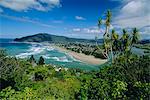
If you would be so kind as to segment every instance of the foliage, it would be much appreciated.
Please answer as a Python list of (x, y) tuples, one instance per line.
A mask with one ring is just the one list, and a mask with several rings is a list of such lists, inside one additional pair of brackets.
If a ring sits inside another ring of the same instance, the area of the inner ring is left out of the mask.
[(101, 17), (98, 21), (98, 26), (100, 29), (103, 24), (104, 24), (104, 25), (106, 28), (105, 32), (103, 36), (104, 41), (103, 46), (104, 44), (104, 52), (102, 49), (101, 51), (104, 56), (109, 60), (111, 59), (111, 62), (113, 62), (116, 56), (121, 53), (124, 52), (131, 51), (132, 48), (134, 44), (138, 43), (139, 39), (139, 30), (138, 32), (137, 28), (133, 28), (133, 29), (130, 33), (132, 34), (129, 34), (124, 28), (123, 30), (123, 34), (120, 38), (119, 36), (115, 31), (115, 29), (112, 29), (112, 32), (110, 32), (110, 28), (112, 16), (112, 14), (110, 10), (107, 10), (106, 14), (105, 15), (104, 23), (103, 23)]
[(101, 72), (95, 74), (94, 78), (93, 78), (89, 87), (89, 94), (92, 94), (88, 97), (91, 99), (131, 99), (135, 100), (138, 99), (145, 99), (147, 100), (150, 94), (148, 90), (150, 88), (149, 84), (150, 82), (149, 78), (150, 76), (149, 72), (150, 68), (149, 64), (150, 60), (150, 57), (146, 56), (139, 57), (135, 55), (130, 54), (127, 55), (123, 55), (117, 58), (113, 64), (113, 65), (106, 67), (105, 67), (99, 71)]
[(32, 54), (28, 61), (31, 63), (36, 63), (36, 61), (33, 55)]
[[(150, 56), (140, 56), (134, 55), (130, 52), (126, 52), (117, 56), (112, 65), (106, 65), (102, 67), (99, 71), (94, 71), (88, 72), (76, 69), (70, 69), (66, 70), (65, 68), (61, 68), (58, 72), (55, 68), (50, 65), (42, 65), (32, 66), (29, 62), (6, 56), (1, 57), (1, 62), (2, 66), (0, 66), (1, 70), (1, 85), (0, 98), (3, 100), (10, 99), (37, 100), (44, 100), (42, 99), (51, 100), (57, 99), (70, 100), (78, 99), (83, 100), (92, 99), (96, 100), (101, 99), (107, 100), (126, 99), (131, 99), (135, 100), (138, 99), (142, 99), (147, 100), (150, 94), (149, 90), (150, 88), (150, 82), (149, 78), (150, 76), (149, 72), (150, 68)], [(3, 55), (5, 54), (0, 54)], [(10, 65), (11, 62), (11, 67)]]
[(39, 58), (38, 65), (44, 65), (45, 64), (44, 59), (42, 56)]

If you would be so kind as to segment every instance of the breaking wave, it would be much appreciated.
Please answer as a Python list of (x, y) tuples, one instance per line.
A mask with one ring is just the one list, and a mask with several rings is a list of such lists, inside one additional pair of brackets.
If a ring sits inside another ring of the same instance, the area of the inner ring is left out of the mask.
[(60, 57), (53, 56), (43, 55), (44, 58), (48, 59), (52, 59), (59, 62), (73, 62), (73, 60), (69, 60), (66, 56)]
[(51, 47), (50, 46), (37, 44), (32, 44), (26, 52), (21, 53), (15, 56), (18, 58), (27, 58), (28, 56), (35, 55), (39, 54), (47, 50), (47, 51), (51, 51), (55, 49)]

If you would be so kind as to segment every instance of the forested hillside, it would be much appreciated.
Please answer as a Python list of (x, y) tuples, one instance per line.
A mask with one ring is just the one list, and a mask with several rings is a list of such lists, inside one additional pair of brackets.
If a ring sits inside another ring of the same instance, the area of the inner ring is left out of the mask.
[[(13, 39), (15, 40), (13, 41), (22, 42), (43, 42), (58, 43), (63, 43), (74, 42), (89, 43), (95, 43), (95, 40), (85, 39), (70, 38), (68, 37), (62, 36), (58, 36), (45, 33), (41, 33), (33, 35), (20, 38)], [(98, 42), (101, 43), (104, 41), (101, 39), (99, 39)]]
[(29, 100), (39, 100), (62, 99), (66, 100), (83, 99), (83, 100), (87, 99), (91, 100), (96, 99), (96, 100), (101, 99), (129, 99), (136, 100), (140, 99), (147, 100), (149, 99), (150, 91), (150, 76), (149, 72), (150, 68), (150, 56), (139, 56), (128, 53), (120, 56), (115, 61), (112, 65), (109, 64), (103, 67), (98, 71), (94, 72), (89, 72), (77, 69), (71, 69), (61, 68), (61, 69), (48, 65), (38, 64), (35, 66), (32, 65), (31, 59), (27, 61), (14, 58), (6, 56), (4, 50), (0, 50), (0, 65), (1, 63), (0, 70), (1, 75), (0, 77), (1, 83), (0, 85), (1, 89), (0, 94), (0, 98), (3, 100), (17, 99), (18, 100), (22, 99), (24, 100), (28, 99)]

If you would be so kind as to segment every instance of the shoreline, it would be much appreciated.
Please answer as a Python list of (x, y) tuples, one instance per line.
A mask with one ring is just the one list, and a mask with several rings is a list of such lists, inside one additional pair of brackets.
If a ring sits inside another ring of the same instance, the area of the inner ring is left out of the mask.
[(90, 55), (86, 55), (82, 53), (79, 53), (71, 51), (61, 47), (54, 45), (53, 46), (54, 48), (62, 52), (64, 52), (72, 56), (76, 59), (81, 61), (85, 63), (96, 65), (100, 65), (105, 63), (108, 61), (105, 59), (95, 58), (94, 56)]
[(95, 65), (99, 65), (103, 64), (107, 62), (107, 59), (105, 59), (95, 58), (94, 56), (90, 55), (86, 55), (82, 53), (78, 53), (70, 50), (68, 50), (62, 47), (57, 46), (54, 44), (49, 43), (45, 42), (40, 43), (32, 42), (23, 42), (21, 43), (34, 44), (40, 44), (50, 46), (60, 51), (61, 52), (63, 52), (71, 56), (77, 60), (78, 60), (84, 63)]

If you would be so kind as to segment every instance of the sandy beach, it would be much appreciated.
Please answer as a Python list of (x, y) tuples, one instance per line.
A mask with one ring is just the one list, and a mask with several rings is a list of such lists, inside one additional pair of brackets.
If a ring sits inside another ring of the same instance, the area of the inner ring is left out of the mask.
[(86, 55), (82, 53), (77, 53), (66, 49), (61, 47), (55, 46), (53, 47), (62, 52), (64, 52), (72, 56), (76, 59), (86, 63), (91, 64), (98, 65), (103, 64), (108, 60), (104, 59), (96, 58), (95, 57), (90, 55)]

